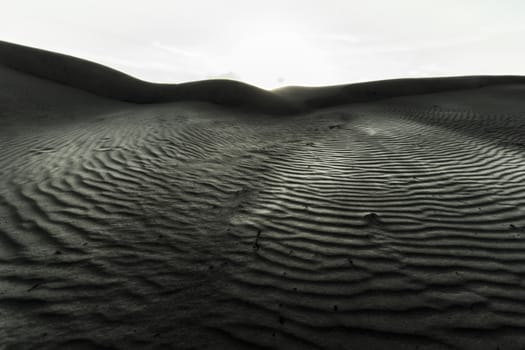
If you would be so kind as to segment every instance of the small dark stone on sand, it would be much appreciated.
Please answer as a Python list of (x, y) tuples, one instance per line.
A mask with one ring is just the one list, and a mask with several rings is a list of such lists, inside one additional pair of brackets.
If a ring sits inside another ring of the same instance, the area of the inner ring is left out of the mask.
[(259, 229), (258, 228), (254, 244), (253, 245), (254, 250), (258, 250), (260, 246), (259, 246), (258, 242), (261, 234), (261, 230)]
[(373, 212), (365, 215), (364, 214), (364, 218), (368, 224), (380, 224), (381, 222), (379, 215)]

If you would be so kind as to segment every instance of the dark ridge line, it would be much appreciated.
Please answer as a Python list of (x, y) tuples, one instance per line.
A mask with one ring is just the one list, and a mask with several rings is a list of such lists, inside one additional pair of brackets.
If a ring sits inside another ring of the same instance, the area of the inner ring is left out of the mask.
[(21, 45), (0, 41), (0, 64), (11, 69), (43, 79), (82, 90), (106, 98), (139, 104), (147, 104), (183, 101), (198, 101), (272, 114), (291, 114), (346, 104), (368, 102), (397, 97), (479, 88), (496, 85), (525, 84), (525, 76), (466, 76), (456, 77), (395, 79), (321, 87), (310, 87), (290, 86), (269, 91), (238, 81), (222, 79), (204, 80), (178, 84), (162, 84), (143, 81), (111, 68), (86, 60), (67, 55)]
[(162, 84), (152, 83), (140, 80), (126, 74), (94, 62), (58, 53), (0, 41), (0, 65), (30, 75), (64, 85), (86, 91), (93, 94), (111, 99), (140, 104), (163, 103), (181, 101), (197, 101), (208, 102), (229, 107), (242, 107), (271, 114), (284, 114), (300, 112), (301, 108), (270, 92), (238, 81), (218, 79), (192, 82), (180, 84)]

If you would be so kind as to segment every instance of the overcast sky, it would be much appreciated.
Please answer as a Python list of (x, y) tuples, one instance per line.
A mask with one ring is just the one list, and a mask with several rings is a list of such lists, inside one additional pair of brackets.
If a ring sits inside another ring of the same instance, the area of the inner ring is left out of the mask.
[(321, 0), (85, 0), (80, 1), (64, 0), (1, 0), (0, 39), (68, 54), (98, 62), (117, 69), (144, 80), (174, 83), (212, 78), (232, 78), (265, 88), (273, 88), (285, 85), (326, 85), (401, 77), (488, 74), (525, 74), (525, 1), (519, 0), (426, 0), (383, 1)]

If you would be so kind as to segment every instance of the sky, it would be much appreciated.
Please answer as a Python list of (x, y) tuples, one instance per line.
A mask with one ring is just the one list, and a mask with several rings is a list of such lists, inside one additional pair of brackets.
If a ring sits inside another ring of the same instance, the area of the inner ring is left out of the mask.
[(216, 78), (234, 79), (268, 89), (289, 85), (318, 86), (395, 78), (490, 74), (525, 75), (525, 1), (519, 0), (226, 0), (85, 0), (81, 1), (61, 0), (0, 0), (2, 10), (0, 14), (0, 40), (31, 46), (67, 54), (97, 62), (146, 81), (174, 83)]

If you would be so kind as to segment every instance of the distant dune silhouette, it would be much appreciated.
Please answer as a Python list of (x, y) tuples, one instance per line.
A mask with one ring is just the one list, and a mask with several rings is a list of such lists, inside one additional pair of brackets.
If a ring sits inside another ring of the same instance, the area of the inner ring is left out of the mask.
[(244, 83), (231, 80), (210, 80), (178, 84), (160, 84), (145, 82), (118, 71), (93, 62), (65, 55), (4, 42), (0, 42), (0, 64), (15, 70), (72, 87), (87, 91), (100, 96), (133, 103), (159, 103), (189, 100), (209, 102), (230, 107), (247, 107), (269, 113), (289, 113), (297, 111), (288, 101), (270, 92)]
[(213, 103), (229, 107), (240, 107), (271, 114), (287, 114), (352, 103), (372, 101), (395, 97), (476, 88), (493, 85), (525, 83), (525, 76), (474, 76), (456, 77), (399, 79), (323, 87), (299, 87), (291, 86), (269, 91), (252, 86), (248, 84), (232, 80), (216, 79), (177, 84), (162, 84), (146, 82), (105, 66), (82, 59), (62, 54), (0, 41), (0, 64), (18, 71), (86, 91), (103, 97), (140, 104), (182, 101), (200, 101)]

